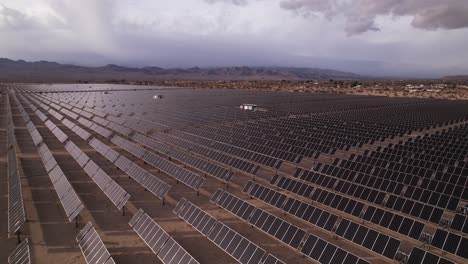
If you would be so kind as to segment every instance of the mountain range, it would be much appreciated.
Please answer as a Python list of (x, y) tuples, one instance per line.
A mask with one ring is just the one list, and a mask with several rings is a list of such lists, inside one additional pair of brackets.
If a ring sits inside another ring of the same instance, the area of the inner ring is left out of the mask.
[(175, 68), (169, 69), (158, 67), (129, 67), (110, 64), (105, 66), (97, 67), (80, 66), (76, 65), (45, 61), (29, 62), (22, 60), (12, 60), (5, 58), (0, 58), (0, 82), (94, 82), (127, 81), (150, 81), (173, 80), (322, 80), (329, 79), (344, 80), (365, 79), (366, 77), (353, 73), (333, 70), (329, 69), (311, 68), (275, 67), (251, 67), (243, 66), (239, 67)]

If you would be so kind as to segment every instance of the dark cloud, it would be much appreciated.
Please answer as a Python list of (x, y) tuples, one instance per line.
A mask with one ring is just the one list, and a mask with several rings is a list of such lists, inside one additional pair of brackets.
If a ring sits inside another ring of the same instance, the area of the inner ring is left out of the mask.
[[(29, 7), (29, 0), (0, 0), (6, 6), (0, 5), (0, 37), (4, 41), (0, 41), (0, 57), (30, 60), (45, 60), (98, 66), (110, 63), (133, 66), (191, 67), (196, 66), (288, 66), (328, 68), (359, 73), (365, 75), (392, 75), (414, 77), (429, 77), (453, 74), (465, 74), (468, 70), (468, 54), (463, 51), (468, 40), (468, 29), (448, 32), (431, 32), (415, 30), (414, 27), (431, 30), (441, 28), (457, 28), (466, 26), (465, 9), (457, 1), (403, 0), (398, 1), (380, 0), (289, 0), (266, 1), (258, 0), (190, 0), (183, 8), (172, 0), (159, 3), (149, 0), (142, 0), (140, 5), (130, 4), (126, 1), (100, 0), (38, 0), (38, 7)], [(369, 31), (377, 31), (386, 26), (392, 27), (386, 33), (362, 35), (358, 38), (348, 38), (339, 32), (342, 28), (351, 35)], [(304, 16), (316, 16), (314, 22), (284, 16), (285, 9)], [(377, 20), (378, 15), (411, 16), (411, 20), (405, 19), (396, 23), (389, 19)], [(412, 20), (413, 26), (400, 23)]]
[(468, 0), (346, 0), (282, 0), (279, 7), (304, 15), (312, 13), (321, 13), (330, 19), (337, 16), (344, 16), (347, 24), (345, 30), (350, 35), (362, 33), (368, 31), (375, 31), (380, 29), (375, 24), (376, 17), (380, 15), (389, 15), (397, 17), (404, 16), (408, 16), (412, 17), (411, 25), (417, 28), (430, 30), (443, 29), (455, 29), (468, 27)]

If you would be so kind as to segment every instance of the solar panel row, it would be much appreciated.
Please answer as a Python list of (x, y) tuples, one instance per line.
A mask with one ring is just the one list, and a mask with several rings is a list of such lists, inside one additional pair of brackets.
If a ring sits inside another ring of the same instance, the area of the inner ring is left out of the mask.
[(191, 130), (185, 131), (178, 131), (171, 131), (171, 135), (175, 135), (175, 136), (207, 146), (216, 150), (224, 152), (234, 156), (249, 160), (262, 165), (276, 169), (280, 167), (283, 161), (276, 158), (246, 149), (242, 147), (238, 147), (235, 145), (227, 144), (219, 141), (219, 137), (215, 140), (205, 137), (209, 135), (200, 132), (201, 135), (193, 134), (197, 132)]
[[(58, 165), (55, 159), (46, 144), (40, 144), (42, 142), (42, 138), (32, 122), (30, 120), (28, 127), (28, 129), (36, 145), (39, 144), (38, 151), (40, 157), (42, 161), (61, 203), (64, 210), (70, 222), (75, 219), (84, 207), (70, 183)], [(36, 109), (36, 115), (43, 121), (47, 120), (47, 118), (43, 113)], [(53, 123), (49, 122), (49, 126), (55, 126)], [(22, 105), (21, 104), (18, 100), (18, 105)], [(56, 126), (54, 129), (58, 129)]]
[(91, 134), (82, 128), (78, 125), (65, 118), (62, 121), (63, 124), (72, 131), (85, 141), (89, 139), (91, 135)]
[(114, 163), (116, 166), (128, 175), (137, 182), (141, 184), (145, 189), (149, 191), (153, 194), (160, 199), (163, 199), (166, 194), (170, 190), (171, 186), (167, 184), (163, 181), (159, 179), (155, 176), (137, 165), (123, 156), (119, 156), (119, 157)]
[(26, 216), (24, 206), (21, 181), (19, 171), (16, 147), (16, 143), (15, 132), (9, 100), (9, 96), (7, 96), (7, 109), (8, 107), (7, 116), (8, 121), (7, 134), (7, 157), (8, 201), (8, 232), (9, 237), (19, 230), (26, 221)]
[(342, 249), (312, 234), (310, 234), (301, 250), (301, 253), (321, 263), (327, 264), (328, 263), (358, 264), (364, 264), (369, 263), (363, 259), (358, 257), (353, 254)]
[(112, 202), (116, 206), (118, 210), (121, 210), (126, 203), (130, 199), (130, 195), (121, 187), (105, 172), (93, 161), (78, 147), (71, 141), (68, 141), (65, 148), (69, 153), (77, 162), (98, 186), (103, 192)]
[(468, 234), (468, 216), (460, 214), (456, 214), (452, 221), (450, 228), (454, 229), (455, 230), (460, 231), (466, 234)]
[(50, 120), (47, 120), (45, 123), (45, 124), (49, 129), (56, 137), (61, 143), (64, 143), (68, 138), (68, 136), (59, 128)]
[(180, 199), (174, 210), (176, 214), (205, 236), (220, 248), (223, 250), (240, 263), (251, 264), (263, 263), (264, 257), (267, 257), (265, 250), (264, 250), (238, 233), (222, 223), (193, 204), (185, 199)]
[(196, 264), (200, 262), (196, 260), (165, 231), (148, 215), (140, 208), (130, 221), (129, 224), (135, 231), (158, 257), (164, 264)]
[(43, 142), (43, 138), (42, 137), (36, 128), (34, 124), (30, 121), (26, 124), (26, 126), (30, 134), (34, 144), (37, 146), (39, 146), (40, 143)]
[(76, 240), (83, 254), (85, 259), (88, 264), (115, 264), (115, 261), (114, 261), (99, 235), (93, 226), (91, 222), (88, 222), (84, 228), (77, 234)]
[(442, 258), (421, 248), (413, 247), (413, 248), (406, 263), (409, 264), (455, 264), (455, 263), (444, 258)]
[(114, 136), (111, 141), (118, 146), (129, 152), (135, 156), (140, 158), (149, 164), (165, 173), (183, 183), (192, 189), (197, 190), (201, 187), (205, 180), (205, 178), (199, 176), (194, 173), (179, 166), (169, 161), (130, 142), (118, 136)]
[(180, 161), (188, 165), (204, 172), (212, 176), (224, 181), (228, 182), (232, 179), (233, 172), (230, 171), (222, 167), (207, 161), (191, 155), (185, 152), (175, 148), (166, 145), (148, 137), (138, 134), (133, 134), (132, 139), (161, 154), (166, 155), (170, 157)]
[(151, 137), (156, 139), (162, 142), (168, 143), (178, 147), (195, 154), (200, 155), (220, 163), (224, 164), (229, 167), (252, 175), (256, 175), (260, 167), (249, 161), (237, 158), (217, 150), (214, 150), (204, 145), (195, 144), (195, 143), (189, 140), (183, 140), (172, 135), (165, 134), (159, 133), (152, 133)]
[(55, 159), (49, 149), (44, 143), (38, 149), (39, 154), (52, 182), (52, 183), (61, 203), (64, 210), (68, 218), (69, 222), (73, 221), (79, 214), (84, 207), (75, 191), (66, 177), (58, 165)]
[(93, 138), (89, 143), (97, 152), (101, 154), (105, 157), (111, 162), (150, 192), (160, 199), (163, 199), (171, 187), (170, 186), (136, 164), (125, 157), (119, 154), (114, 150), (97, 139)]
[(244, 192), (251, 196), (263, 201), (276, 207), (299, 218), (315, 225), (329, 231), (332, 231), (338, 219), (337, 215), (328, 212), (316, 207), (303, 202), (291, 197), (287, 197), (287, 196), (274, 190), (257, 183), (249, 182), (244, 187)]
[(424, 229), (425, 224), (397, 214), (377, 208), (373, 206), (368, 206), (364, 215), (363, 219), (364, 219), (378, 225), (412, 238), (418, 241)]
[(276, 216), (254, 206), (231, 194), (220, 189), (218, 189), (211, 199), (212, 202), (240, 217), (252, 225), (260, 229), (261, 230), (293, 248), (297, 248), (305, 237), (306, 231)]
[(401, 241), (388, 236), (383, 233), (374, 230), (346, 219), (342, 219), (337, 229), (335, 234), (346, 239), (364, 247), (388, 258), (393, 260), (399, 248)]
[(432, 239), (431, 245), (437, 248), (441, 249), (445, 251), (463, 258), (468, 260), (468, 238), (460, 236), (460, 235), (446, 231), (442, 229), (438, 228), (435, 233)]

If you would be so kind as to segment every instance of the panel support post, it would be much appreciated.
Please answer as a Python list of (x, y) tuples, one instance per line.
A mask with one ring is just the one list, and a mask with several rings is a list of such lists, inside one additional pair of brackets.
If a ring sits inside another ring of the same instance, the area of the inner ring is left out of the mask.
[(164, 207), (165, 203), (165, 198), (163, 196), (162, 200), (162, 204)]
[(75, 227), (78, 228), (78, 216), (76, 216), (75, 219)]
[(199, 196), (199, 190), (197, 190), (197, 196)]
[(125, 206), (123, 206), (122, 209), (122, 215), (125, 216)]
[(20, 244), (21, 242), (20, 233), (19, 229), (16, 233), (17, 233), (17, 243)]

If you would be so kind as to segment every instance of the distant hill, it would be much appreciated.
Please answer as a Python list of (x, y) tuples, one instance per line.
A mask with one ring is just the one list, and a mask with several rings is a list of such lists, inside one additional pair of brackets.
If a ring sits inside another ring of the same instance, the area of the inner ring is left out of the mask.
[(102, 67), (91, 67), (81, 66), (44, 61), (28, 62), (21, 60), (16, 61), (4, 58), (0, 58), (0, 82), (78, 82), (76, 81), (98, 82), (121, 81), (121, 80), (132, 81), (183, 80), (302, 80), (347, 79), (363, 79), (365, 77), (352, 73), (327, 69), (311, 68), (265, 67), (242, 67), (182, 68), (168, 69), (157, 67), (144, 67), (140, 68), (128, 67), (110, 64)]
[(468, 75), (455, 75), (451, 76), (447, 76), (443, 77), (443, 79), (448, 80), (457, 80), (468, 81)]

